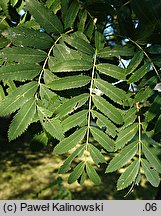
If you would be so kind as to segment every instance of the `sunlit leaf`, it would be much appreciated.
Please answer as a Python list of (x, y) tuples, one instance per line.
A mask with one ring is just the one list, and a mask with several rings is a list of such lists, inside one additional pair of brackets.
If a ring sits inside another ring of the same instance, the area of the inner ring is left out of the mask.
[(118, 88), (111, 84), (101, 79), (96, 79), (95, 82), (96, 87), (100, 90), (107, 96), (112, 100), (120, 104), (122, 104), (122, 101), (125, 100), (126, 96), (126, 94), (123, 90)]
[(45, 49), (49, 48), (52, 44), (53, 42), (52, 38), (45, 33), (32, 29), (28, 29), (24, 27), (19, 27), (15, 28), (9, 28), (2, 33), (4, 37), (5, 37), (9, 39), (14, 43), (12, 44), (22, 47), (28, 46), (26, 47), (31, 47), (39, 49)]
[(134, 72), (134, 74), (132, 74), (128, 81), (128, 83), (131, 83), (136, 82), (142, 78), (148, 71), (149, 73), (150, 68), (150, 64), (149, 63), (145, 63), (144, 65), (139, 68), (139, 69)]
[(94, 110), (93, 109), (92, 114), (93, 118), (95, 118), (96, 116), (97, 120), (96, 122), (97, 124), (100, 128), (104, 128), (105, 126), (106, 130), (106, 131), (110, 136), (115, 137), (116, 135), (116, 127), (107, 117), (100, 113)]
[(73, 26), (75, 20), (79, 10), (79, 5), (77, 1), (72, 1), (71, 4), (68, 9), (66, 13), (64, 24), (65, 24), (65, 28), (68, 28)]
[(118, 45), (111, 48), (110, 46), (109, 46), (102, 49), (98, 52), (98, 55), (103, 58), (115, 57), (118, 56), (116, 57), (123, 56), (132, 56), (134, 53), (134, 49), (130, 47), (124, 46), (120, 46)]

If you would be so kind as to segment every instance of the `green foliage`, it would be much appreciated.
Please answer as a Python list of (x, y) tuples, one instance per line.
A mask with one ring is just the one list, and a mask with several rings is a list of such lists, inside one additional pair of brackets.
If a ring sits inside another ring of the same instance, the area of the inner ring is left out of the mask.
[[(117, 189), (121, 190), (130, 186), (138, 185), (142, 179), (141, 173), (144, 173), (147, 180), (156, 188), (160, 182), (161, 164), (159, 158), (161, 153), (160, 148), (161, 114), (160, 109), (161, 101), (159, 85), (161, 81), (160, 74), (160, 56), (161, 52), (160, 37), (161, 19), (159, 12), (160, 2), (155, 0), (153, 5), (150, 1), (125, 1), (124, 5), (121, 0), (115, 1), (80, 1), (50, 0), (44, 1), (32, 0), (22, 1), (21, 7), (16, 0), (0, 2), (1, 15), (0, 32), (0, 116), (14, 115), (8, 131), (9, 142), (21, 136), (28, 129), (29, 125), (35, 122), (39, 125), (39, 131), (32, 134), (33, 138), (31, 143), (42, 143), (44, 147), (52, 143), (54, 154), (62, 154), (66, 157), (58, 172), (62, 174), (69, 172), (68, 184), (77, 181), (81, 184), (88, 178), (95, 184), (100, 184), (102, 179), (99, 175), (102, 171), (100, 164), (107, 164), (105, 173), (114, 172), (118, 170), (122, 172), (117, 183)], [(14, 19), (8, 6), (9, 1), (17, 15), (16, 24), (13, 23)], [(22, 17), (18, 13), (24, 6), (25, 13)], [(134, 20), (139, 20), (139, 24), (134, 28), (133, 24)], [(101, 14), (103, 8), (107, 9)], [(110, 25), (111, 31), (107, 31)], [(106, 20), (107, 14), (109, 18)]]

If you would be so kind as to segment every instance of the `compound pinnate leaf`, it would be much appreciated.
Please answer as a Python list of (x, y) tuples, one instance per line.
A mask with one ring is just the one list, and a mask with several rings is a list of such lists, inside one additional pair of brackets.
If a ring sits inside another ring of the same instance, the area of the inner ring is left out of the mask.
[(37, 83), (35, 82), (32, 82), (25, 84), (19, 87), (13, 91), (1, 101), (0, 106), (0, 116), (5, 116), (12, 113), (18, 109), (31, 98), (32, 98), (35, 93), (37, 89)]
[(106, 174), (107, 173), (113, 172), (122, 167), (130, 160), (133, 158), (136, 153), (138, 148), (137, 147), (138, 144), (136, 140), (135, 142), (132, 143), (123, 148), (110, 162), (106, 170)]
[(61, 141), (59, 143), (55, 148), (54, 150), (56, 154), (63, 154), (67, 152), (78, 144), (82, 141), (86, 133), (87, 127), (84, 127), (76, 131), (71, 135), (70, 136), (65, 138)]
[(33, 98), (25, 103), (14, 117), (12, 122), (9, 128), (8, 134), (9, 140), (10, 141), (15, 139), (23, 133), (28, 127), (32, 122), (32, 120), (35, 114), (36, 110), (36, 108), (35, 99)]
[(127, 187), (132, 183), (134, 182), (138, 174), (140, 165), (139, 160), (136, 160), (134, 161), (128, 166), (124, 172), (125, 173), (122, 173), (117, 182), (117, 190), (121, 190)]

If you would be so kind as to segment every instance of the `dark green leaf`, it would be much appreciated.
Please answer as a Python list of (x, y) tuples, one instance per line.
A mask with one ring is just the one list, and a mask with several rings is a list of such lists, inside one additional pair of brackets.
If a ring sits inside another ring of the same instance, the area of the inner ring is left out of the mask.
[(150, 64), (149, 63), (145, 63), (145, 64), (138, 69), (138, 70), (133, 73), (135, 74), (132, 74), (128, 81), (128, 83), (131, 83), (139, 81), (148, 71), (149, 73), (150, 68)]
[(6, 48), (0, 51), (0, 58), (4, 59), (5, 61), (14, 62), (29, 63), (30, 61), (30, 65), (32, 63), (35, 63), (43, 61), (47, 56), (46, 52), (42, 51), (43, 50), (29, 48), (25, 47), (24, 48), (20, 47), (13, 47), (11, 48)]
[(84, 12), (80, 11), (80, 20), (78, 24), (78, 30), (82, 32), (83, 32), (85, 28), (85, 25), (87, 17), (87, 11), (86, 10), (82, 11)]
[(83, 161), (81, 162), (75, 167), (73, 171), (68, 178), (68, 183), (71, 184), (77, 180), (82, 174), (85, 166), (85, 162)]
[(55, 64), (54, 62), (52, 63), (51, 61), (50, 65), (50, 69), (51, 71), (56, 73), (61, 72), (67, 72), (82, 71), (90, 70), (92, 67), (92, 62), (91, 62), (84, 60), (66, 60), (68, 61), (60, 62)]
[(36, 111), (36, 107), (35, 100), (33, 97), (32, 99), (28, 101), (25, 103), (14, 117), (12, 122), (9, 128), (8, 134), (9, 140), (10, 141), (15, 139), (23, 133), (28, 127), (32, 122), (32, 120), (34, 116)]
[(94, 184), (99, 185), (101, 182), (101, 180), (99, 176), (93, 167), (90, 163), (86, 162), (86, 170), (88, 175), (90, 179)]
[(31, 80), (36, 76), (37, 76), (42, 68), (39, 65), (26, 63), (27, 64), (9, 64), (5, 66), (0, 67), (0, 79), (3, 80), (15, 80), (20, 81)]
[(99, 71), (99, 72), (104, 74), (110, 76), (119, 80), (122, 79), (120, 80), (125, 80), (125, 78), (126, 74), (124, 69), (119, 67), (118, 66), (107, 63), (101, 63), (96, 66), (96, 67)]
[(123, 147), (124, 146), (134, 137), (138, 130), (138, 125), (139, 124), (135, 123), (126, 128), (122, 130), (118, 133), (118, 136), (115, 143), (115, 150), (117, 150)]
[(134, 123), (136, 119), (137, 115), (137, 108), (135, 107), (133, 107), (128, 110), (123, 114), (124, 124), (122, 127), (123, 128), (125, 128), (130, 125)]
[(106, 163), (106, 161), (104, 157), (100, 151), (93, 145), (92, 144), (88, 144), (88, 150), (91, 156), (91, 157), (96, 165), (99, 165), (101, 163)]
[(74, 127), (78, 125), (80, 125), (84, 122), (87, 122), (87, 118), (88, 110), (83, 110), (81, 111), (80, 111), (71, 115), (64, 120), (63, 119), (62, 124), (64, 132), (65, 132)]
[(122, 173), (118, 180), (117, 185), (117, 190), (121, 190), (127, 187), (133, 182), (134, 182), (138, 174), (140, 165), (139, 160), (136, 160), (132, 162), (126, 169), (124, 173)]
[(117, 108), (116, 108), (111, 104), (108, 102), (103, 98), (99, 96), (95, 95), (92, 96), (93, 100), (93, 101), (96, 107), (109, 118), (114, 122), (118, 124), (122, 124), (123, 122), (122, 116), (121, 115)]
[(26, 3), (27, 8), (34, 17), (39, 24), (46, 30), (46, 32), (50, 33), (52, 32), (56, 34), (59, 34), (63, 32), (63, 26), (62, 24), (56, 15), (51, 12), (50, 10), (43, 6), (44, 5), (40, 3), (36, 0), (26, 0), (27, 5)]
[(73, 27), (74, 22), (77, 16), (79, 9), (79, 3), (76, 1), (72, 1), (71, 4), (68, 9), (66, 13), (64, 24), (65, 25), (65, 29)]
[(160, 115), (157, 120), (155, 127), (155, 132), (157, 133), (161, 131), (161, 115)]
[(134, 53), (134, 49), (130, 47), (117, 45), (117, 46), (112, 47), (112, 48), (109, 46), (104, 48), (98, 52), (98, 56), (102, 57), (103, 58), (119, 57), (120, 56), (132, 56)]
[(92, 134), (92, 135), (97, 142), (105, 149), (109, 152), (112, 152), (114, 148), (114, 141), (106, 134), (102, 131), (97, 128), (96, 128), (92, 126), (91, 128), (90, 126), (90, 130)]
[(144, 56), (144, 53), (142, 51), (138, 51), (131, 60), (126, 70), (126, 74), (130, 74), (131, 73), (137, 68), (142, 61)]
[(77, 32), (70, 37), (68, 36), (69, 37), (65, 37), (65, 42), (66, 42), (79, 51), (85, 53), (89, 55), (93, 55), (94, 54), (94, 50), (92, 46), (90, 44), (86, 38), (86, 37), (83, 33), (79, 32)]
[(150, 164), (146, 159), (142, 159), (141, 162), (143, 170), (147, 179), (154, 187), (158, 187), (160, 182), (160, 178), (158, 172), (156, 170), (152, 169)]
[(9, 28), (2, 33), (4, 37), (5, 37), (11, 40), (15, 46), (16, 45), (22, 47), (24, 46), (31, 47), (39, 49), (46, 49), (52, 46), (53, 42), (52, 38), (45, 33), (33, 29), (29, 29), (22, 27), (19, 27), (15, 28)]
[(43, 132), (39, 134), (36, 134), (33, 138), (31, 142), (31, 144), (47, 146), (48, 140), (48, 138), (45, 132)]
[(138, 143), (136, 141), (132, 143), (123, 148), (110, 162), (106, 170), (106, 174), (107, 173), (113, 172), (122, 167), (127, 163), (133, 158), (137, 151), (138, 147), (137, 148)]
[(17, 88), (17, 89), (13, 91), (1, 101), (0, 106), (0, 116), (5, 116), (14, 112), (18, 109), (32, 97), (35, 93), (37, 89), (37, 83), (33, 82), (32, 82), (25, 84)]
[(97, 120), (96, 122), (97, 124), (100, 128), (105, 127), (106, 127), (106, 131), (110, 136), (115, 137), (116, 135), (116, 127), (107, 117), (102, 114), (98, 112), (93, 110), (92, 113), (93, 118), (95, 118), (96, 116)]
[(153, 168), (160, 173), (161, 173), (161, 163), (157, 157), (153, 152), (149, 146), (150, 143), (146, 143), (148, 142), (145, 140), (142, 141), (142, 146), (143, 152), (145, 156), (148, 160)]
[(156, 116), (157, 115), (161, 113), (161, 109), (160, 111), (161, 107), (161, 99), (160, 95), (157, 95), (152, 104), (150, 108), (146, 113), (145, 117), (145, 121), (148, 122), (155, 118)]
[(90, 82), (91, 78), (88, 76), (83, 75), (80, 75), (76, 76), (69, 76), (53, 80), (53, 81), (47, 86), (53, 90), (63, 90), (75, 88), (81, 87), (86, 85)]
[[(103, 32), (95, 31), (95, 46), (98, 51), (102, 49), (104, 46), (105, 42), (105, 38), (103, 34), (101, 33)], [(99, 52), (98, 55), (99, 57)]]
[(59, 169), (59, 173), (62, 173), (60, 174), (66, 173), (69, 169), (70, 171), (70, 167), (72, 162), (75, 158), (76, 157), (84, 151), (86, 146), (84, 145), (79, 146), (67, 159), (66, 159), (63, 164)]
[(85, 135), (87, 129), (88, 128), (84, 127), (78, 130), (68, 137), (64, 139), (60, 142), (59, 143), (55, 148), (54, 150), (56, 154), (62, 154), (67, 152), (81, 142)]
[(158, 77), (154, 76), (149, 79), (147, 81), (144, 88), (140, 89), (136, 95), (134, 99), (134, 103), (138, 102), (143, 101), (151, 96), (154, 92), (154, 88), (157, 83), (157, 78)]
[(88, 100), (89, 96), (90, 95), (85, 93), (80, 95), (79, 95), (72, 98), (68, 100), (55, 110), (55, 112), (57, 115), (57, 116), (61, 118), (71, 113), (75, 110), (76, 110), (80, 107)]
[(111, 84), (101, 79), (96, 79), (95, 82), (96, 87), (100, 90), (107, 96), (112, 100), (120, 104), (122, 104), (122, 101), (125, 100), (126, 96), (126, 94), (123, 90), (118, 88)]

